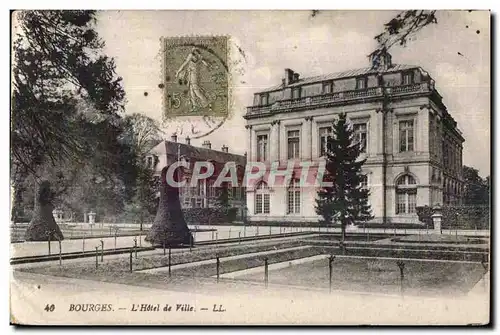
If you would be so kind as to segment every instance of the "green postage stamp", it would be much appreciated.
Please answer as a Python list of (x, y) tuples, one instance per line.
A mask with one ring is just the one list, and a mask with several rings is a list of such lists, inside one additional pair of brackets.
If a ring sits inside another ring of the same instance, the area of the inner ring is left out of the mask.
[(162, 49), (164, 93), (163, 93), (164, 119), (181, 116), (226, 117), (228, 113), (228, 69), (227, 65), (228, 51), (228, 36), (190, 36), (188, 37), (165, 37), (161, 39)]

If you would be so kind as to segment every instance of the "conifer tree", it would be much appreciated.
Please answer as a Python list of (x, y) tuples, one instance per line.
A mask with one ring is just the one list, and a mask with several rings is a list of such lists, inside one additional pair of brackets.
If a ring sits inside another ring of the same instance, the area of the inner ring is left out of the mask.
[[(326, 174), (323, 180), (325, 182), (318, 192), (316, 202), (316, 213), (322, 217), (321, 224), (330, 225), (336, 221), (341, 223), (342, 234), (341, 242), (344, 246), (346, 226), (353, 224), (358, 221), (367, 221), (373, 218), (370, 206), (368, 202), (369, 190), (362, 184), (365, 177), (362, 172), (362, 167), (367, 159), (359, 159), (361, 152), (361, 143), (356, 142), (354, 133), (346, 118), (344, 112), (333, 124), (332, 135), (327, 138), (326, 158)], [(329, 181), (332, 185), (325, 185)]]

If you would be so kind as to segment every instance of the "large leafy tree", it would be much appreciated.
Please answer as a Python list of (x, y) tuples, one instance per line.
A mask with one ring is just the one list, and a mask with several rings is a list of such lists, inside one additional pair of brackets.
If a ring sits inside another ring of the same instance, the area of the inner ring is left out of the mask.
[(229, 190), (229, 186), (227, 182), (223, 182), (220, 187), (217, 188), (217, 195), (216, 204), (217, 208), (218, 208), (226, 214), (227, 214), (229, 210), (231, 205), (230, 202)]
[(127, 142), (134, 151), (136, 159), (137, 175), (134, 186), (134, 195), (130, 202), (126, 204), (126, 212), (140, 222), (140, 230), (142, 231), (144, 221), (154, 215), (158, 204), (157, 194), (159, 185), (155, 177), (154, 170), (157, 163), (153, 158), (147, 155), (149, 151), (161, 141), (162, 137), (162, 132), (154, 119), (139, 113), (135, 113), (124, 117)]
[(489, 189), (490, 185), (489, 176), (484, 179), (479, 176), (479, 172), (477, 169), (463, 165), (464, 190), (464, 194), (463, 203), (466, 205), (489, 205)]
[[(102, 54), (104, 42), (99, 38), (95, 29), (96, 15), (94, 11), (73, 10), (69, 11), (22, 11), (14, 13), (14, 39), (13, 86), (11, 118), (11, 149), (13, 180), (22, 180), (28, 174), (34, 175), (37, 185), (43, 185), (36, 193), (35, 214), (28, 229), (26, 239), (31, 240), (45, 239), (38, 232), (49, 230), (47, 225), (53, 221), (51, 210), (54, 200), (61, 192), (51, 190), (51, 182), (45, 173), (50, 166), (58, 167), (68, 163), (86, 165), (89, 161), (103, 165), (103, 171), (114, 171), (124, 178), (133, 178), (125, 162), (130, 159), (129, 151), (119, 140), (123, 129), (119, 113), (123, 110), (124, 92), (120, 77), (116, 76), (114, 60)], [(53, 238), (64, 238), (60, 232), (51, 233)]]
[(369, 190), (363, 186), (363, 178), (362, 167), (366, 159), (359, 159), (361, 151), (360, 143), (355, 142), (353, 131), (347, 120), (345, 113), (341, 113), (338, 120), (333, 123), (332, 134), (327, 140), (326, 161), (326, 171), (325, 182), (330, 182), (332, 185), (323, 185), (318, 192), (316, 202), (316, 213), (322, 217), (322, 224), (330, 225), (335, 221), (340, 222), (342, 231), (341, 241), (343, 246), (345, 239), (345, 231), (347, 226), (359, 221), (366, 221), (372, 219), (371, 209), (368, 202)]

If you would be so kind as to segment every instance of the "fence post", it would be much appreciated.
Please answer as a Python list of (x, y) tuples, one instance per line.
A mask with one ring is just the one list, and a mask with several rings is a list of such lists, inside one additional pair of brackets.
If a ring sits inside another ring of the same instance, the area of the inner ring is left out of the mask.
[(134, 243), (135, 257), (137, 260), (137, 237), (134, 237)]
[(210, 239), (214, 240), (214, 232), (212, 229), (211, 236), (212, 238)]
[(220, 255), (216, 254), (216, 271), (217, 283), (219, 283), (220, 271), (220, 261), (219, 256)]
[(238, 233), (239, 244), (241, 244), (241, 232)]
[(116, 252), (117, 242), (117, 233), (115, 230), (114, 243), (114, 249)]
[(397, 264), (400, 270), (400, 290), (402, 297), (404, 292), (403, 287), (404, 273), (405, 263), (402, 261), (398, 261)]
[(131, 273), (133, 270), (133, 252), (134, 251), (130, 250), (129, 263), (129, 267)]
[(268, 259), (266, 256), (264, 259), (264, 269), (265, 271), (264, 276), (265, 286), (267, 289), (268, 285)]
[(333, 262), (335, 258), (335, 256), (334, 255), (330, 255), (329, 260), (329, 291), (331, 294), (332, 288), (332, 274)]
[(104, 242), (101, 238), (100, 242), (101, 240), (101, 262), (103, 262), (104, 252)]
[(99, 246), (97, 246), (95, 247), (96, 251), (95, 249), (96, 263), (96, 269), (98, 269), (98, 252)]
[(269, 235), (271, 236), (272, 231), (272, 227), (270, 225), (269, 227)]
[(231, 228), (229, 228), (228, 235), (228, 239), (232, 238), (231, 237)]
[(165, 257), (166, 253), (166, 249), (165, 240), (163, 240), (163, 254)]
[(259, 234), (259, 226), (257, 226), (256, 231), (256, 236), (260, 235)]
[(169, 245), (168, 263), (168, 272), (170, 278), (171, 276), (171, 246)]
[(62, 242), (59, 238), (58, 243), (59, 241), (59, 265), (62, 266)]
[(48, 255), (51, 255), (51, 233), (49, 229), (48, 234)]
[(143, 235), (139, 234), (139, 246), (142, 247), (142, 236)]
[(83, 248), (82, 252), (84, 255), (85, 249), (85, 234), (84, 232), (83, 239)]

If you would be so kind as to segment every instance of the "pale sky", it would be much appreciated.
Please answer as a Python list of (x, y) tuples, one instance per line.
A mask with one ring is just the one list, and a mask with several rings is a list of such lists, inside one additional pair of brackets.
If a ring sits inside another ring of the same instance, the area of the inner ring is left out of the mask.
[[(218, 149), (225, 144), (231, 152), (243, 154), (246, 150), (245, 107), (252, 104), (253, 93), (267, 87), (279, 84), (284, 74), (284, 68), (290, 68), (306, 77), (369, 66), (367, 56), (376, 46), (373, 36), (383, 31), (383, 24), (398, 13), (389, 11), (321, 11), (314, 19), (309, 11), (105, 11), (100, 13), (98, 24), (99, 34), (106, 43), (106, 53), (116, 59), (118, 74), (123, 77), (127, 100), (126, 113), (143, 113), (161, 121), (161, 89), (157, 87), (161, 81), (160, 37), (199, 35), (230, 35), (233, 44), (237, 45), (244, 51), (246, 58), (241, 67), (245, 73), (234, 80), (232, 117), (224, 125), (211, 135), (192, 142), (195, 146), (207, 139), (212, 142), (212, 148)], [(426, 27), (405, 47), (396, 46), (390, 50), (394, 63), (416, 65), (420, 66), (432, 76), (448, 110), (457, 122), (466, 140), (464, 144), (464, 164), (478, 169), (483, 177), (490, 174), (490, 40), (489, 11), (438, 11), (437, 16), (438, 24)]]

